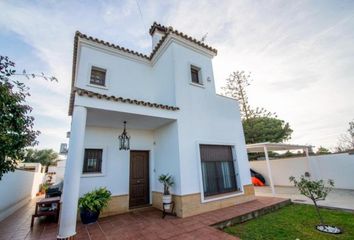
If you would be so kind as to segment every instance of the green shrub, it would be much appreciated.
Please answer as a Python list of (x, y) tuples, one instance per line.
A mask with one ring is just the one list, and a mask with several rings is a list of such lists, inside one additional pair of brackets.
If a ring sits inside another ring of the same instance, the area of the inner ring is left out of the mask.
[(108, 202), (111, 198), (111, 192), (104, 187), (101, 187), (85, 194), (81, 197), (79, 199), (79, 204), (78, 202), (79, 209), (85, 210), (89, 210), (93, 212), (98, 212), (100, 211), (108, 205)]

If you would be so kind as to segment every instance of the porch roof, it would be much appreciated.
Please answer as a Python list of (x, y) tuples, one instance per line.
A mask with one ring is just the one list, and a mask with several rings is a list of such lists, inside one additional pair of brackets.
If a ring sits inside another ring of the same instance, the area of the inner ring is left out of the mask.
[(313, 146), (305, 145), (292, 144), (278, 143), (265, 142), (263, 143), (247, 144), (246, 146), (248, 154), (249, 153), (264, 152), (265, 150), (264, 151), (265, 147), (268, 151), (275, 151), (294, 150), (299, 150), (297, 149), (307, 150), (311, 148)]
[[(105, 94), (102, 94), (84, 89), (80, 88), (74, 88), (73, 92), (78, 94), (79, 96), (83, 96), (94, 97), (98, 99), (104, 99), (110, 101), (120, 102), (130, 104), (138, 105), (155, 108), (173, 111), (175, 111), (179, 110), (179, 107), (162, 104), (144, 101), (142, 100), (133, 99), (120, 97), (111, 95), (109, 96)], [(73, 108), (73, 103), (71, 100), (69, 108), (69, 112), (72, 112)]]

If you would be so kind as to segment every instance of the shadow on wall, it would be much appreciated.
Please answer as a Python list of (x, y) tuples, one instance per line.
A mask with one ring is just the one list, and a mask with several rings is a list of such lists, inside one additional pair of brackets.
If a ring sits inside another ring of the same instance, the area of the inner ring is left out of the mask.
[(0, 183), (0, 194), (1, 198), (0, 205), (0, 221), (1, 221), (11, 214), (24, 205), (30, 200), (35, 197), (37, 192), (39, 191), (39, 187), (43, 182), (45, 178), (45, 173), (41, 173), (41, 166), (35, 171), (22, 170), (18, 169), (14, 172), (10, 172), (4, 175)]

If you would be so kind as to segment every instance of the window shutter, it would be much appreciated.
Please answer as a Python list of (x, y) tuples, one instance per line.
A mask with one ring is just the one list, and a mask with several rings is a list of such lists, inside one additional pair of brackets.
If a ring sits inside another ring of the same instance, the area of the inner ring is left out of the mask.
[(232, 146), (216, 145), (200, 145), (200, 150), (202, 171), (203, 185), (204, 191), (204, 195), (207, 196), (215, 195), (230, 192), (237, 191), (236, 175), (235, 174), (234, 163), (232, 155)]
[(200, 145), (201, 160), (204, 161), (233, 161), (232, 152), (231, 146), (215, 145)]

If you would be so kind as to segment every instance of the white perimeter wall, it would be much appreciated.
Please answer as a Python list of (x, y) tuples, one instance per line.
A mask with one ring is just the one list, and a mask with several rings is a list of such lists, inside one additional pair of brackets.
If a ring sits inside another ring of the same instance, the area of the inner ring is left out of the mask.
[(66, 163), (66, 159), (65, 159), (58, 161), (57, 164), (55, 171), (56, 173), (56, 182), (61, 181), (59, 180), (64, 180), (64, 176)]
[[(350, 155), (346, 153), (341, 154), (335, 154), (315, 156), (310, 156), (309, 162), (306, 157), (296, 158), (279, 159), (270, 161), (273, 175), (273, 180), (275, 185), (284, 186), (292, 186), (289, 181), (290, 176), (298, 177), (306, 172), (310, 172), (311, 176), (317, 179), (333, 179), (335, 183), (335, 188), (348, 189), (354, 189), (354, 155)], [(269, 178), (265, 161), (251, 161), (250, 164), (252, 169), (262, 174), (266, 179), (267, 183), (269, 183)]]
[(31, 199), (35, 197), (37, 192), (39, 191), (39, 185), (44, 181), (45, 173), (26, 171), (21, 170), (17, 170), (14, 172), (10, 172), (4, 175), (0, 183), (0, 221), (10, 215), (25, 204)]

